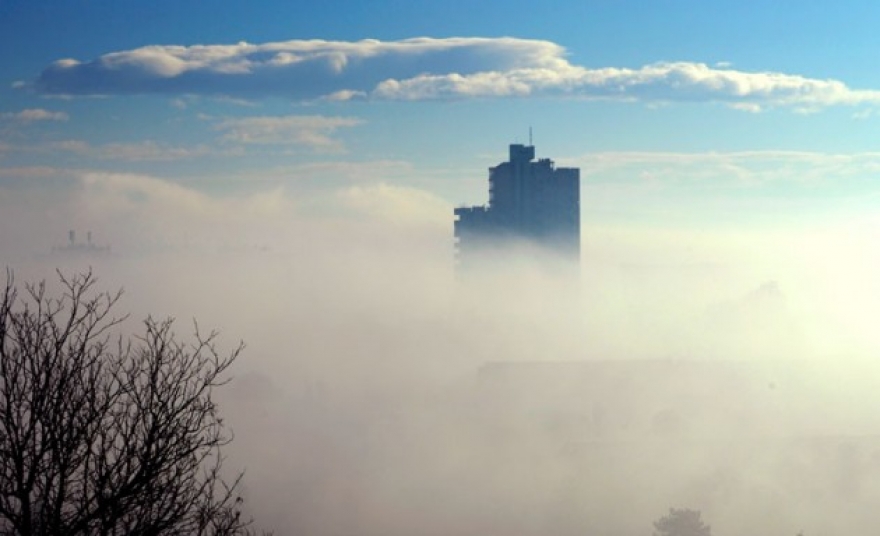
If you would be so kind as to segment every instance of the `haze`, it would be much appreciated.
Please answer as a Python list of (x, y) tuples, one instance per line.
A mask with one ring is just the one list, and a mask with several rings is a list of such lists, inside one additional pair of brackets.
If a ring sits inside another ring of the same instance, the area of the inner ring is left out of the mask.
[[(309, 7), (269, 1), (254, 7), (219, 1), (209, 12), (193, 1), (140, 5), (0, 2), (0, 259), (21, 283), (92, 269), (105, 289), (125, 288), (118, 312), (133, 314), (125, 329), (136, 330), (139, 318), (172, 316), (182, 337), (198, 326), (218, 329), (229, 349), (242, 339), (248, 346), (220, 397), (226, 422), (235, 433), (227, 464), (245, 471), (245, 499), (258, 525), (281, 535), (646, 534), (669, 507), (698, 509), (715, 534), (868, 534), (880, 522), (880, 425), (878, 248), (876, 118), (880, 81), (876, 72), (876, 5), (848, 0), (832, 13), (784, 2), (772, 11), (731, 2), (646, 6), (637, 2), (458, 5), (329, 2)], [(506, 159), (508, 143), (523, 143), (532, 126), (538, 155), (581, 170), (582, 259), (575, 278), (553, 258), (522, 243), (515, 254), (467, 274), (455, 273), (452, 208), (487, 202), (486, 169)]]

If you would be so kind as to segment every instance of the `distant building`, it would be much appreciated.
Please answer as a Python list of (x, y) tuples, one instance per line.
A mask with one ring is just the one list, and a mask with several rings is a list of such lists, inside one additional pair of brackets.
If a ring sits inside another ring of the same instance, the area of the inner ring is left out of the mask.
[(92, 232), (88, 230), (86, 242), (77, 242), (76, 233), (73, 229), (68, 232), (68, 243), (61, 246), (56, 246), (51, 249), (54, 254), (61, 254), (71, 256), (83, 256), (110, 255), (110, 245), (98, 245), (93, 242), (92, 237)]
[(531, 145), (512, 144), (509, 148), (509, 160), (489, 169), (489, 204), (484, 206), (460, 207), (455, 209), (455, 234), (459, 263), (468, 264), (474, 256), (520, 242), (545, 248), (579, 262), (580, 245), (579, 168), (557, 168), (550, 159), (535, 159), (535, 148)]

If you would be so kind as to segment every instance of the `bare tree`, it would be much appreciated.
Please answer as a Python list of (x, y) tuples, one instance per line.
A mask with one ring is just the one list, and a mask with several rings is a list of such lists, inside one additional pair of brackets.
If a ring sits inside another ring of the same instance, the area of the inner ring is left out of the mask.
[(51, 297), (44, 282), (16, 287), (10, 272), (0, 304), (0, 534), (33, 535), (226, 535), (247, 534), (249, 521), (243, 517), (237, 488), (241, 475), (228, 482), (222, 478), (222, 447), (231, 440), (212, 397), (212, 390), (225, 382), (223, 375), (243, 349), (241, 345), (224, 355), (215, 348), (216, 333), (205, 335), (196, 330), (194, 343), (177, 342), (170, 320), (145, 320), (143, 335), (127, 338), (116, 334), (125, 318), (112, 315), (121, 293), (97, 292), (91, 272), (71, 277), (60, 275), (61, 297)]
[(669, 514), (654, 522), (655, 536), (711, 536), (711, 527), (702, 522), (700, 510), (682, 509), (671, 508)]

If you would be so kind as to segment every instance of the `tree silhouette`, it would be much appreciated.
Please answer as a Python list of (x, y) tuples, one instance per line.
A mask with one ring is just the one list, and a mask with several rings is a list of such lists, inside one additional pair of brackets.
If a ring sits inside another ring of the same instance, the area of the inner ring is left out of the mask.
[(711, 536), (711, 527), (702, 522), (700, 511), (687, 509), (680, 509), (670, 508), (669, 514), (661, 518), (653, 523), (655, 530), (654, 536)]
[(192, 343), (177, 342), (170, 320), (145, 320), (143, 335), (127, 338), (117, 334), (125, 318), (111, 314), (122, 293), (95, 292), (95, 279), (91, 272), (67, 278), (60, 273), (61, 297), (50, 297), (45, 282), (26, 284), (20, 292), (9, 272), (0, 304), (0, 534), (33, 535), (146, 535), (187, 534), (211, 536), (247, 534), (249, 522), (241, 513), (242, 502), (236, 491), (241, 475), (228, 482), (221, 477), (222, 449), (232, 438), (224, 428), (211, 392), (225, 382), (223, 375), (242, 350), (241, 344), (229, 354), (218, 353), (213, 332), (204, 337), (197, 329)]

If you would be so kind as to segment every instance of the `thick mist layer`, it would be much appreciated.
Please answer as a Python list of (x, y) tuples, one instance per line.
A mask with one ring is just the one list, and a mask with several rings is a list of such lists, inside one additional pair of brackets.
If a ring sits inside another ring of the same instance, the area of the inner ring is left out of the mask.
[[(880, 499), (880, 441), (875, 413), (878, 339), (872, 321), (880, 310), (873, 276), (878, 266), (865, 221), (844, 221), (817, 228), (726, 230), (624, 226), (587, 221), (579, 269), (524, 246), (518, 253), (464, 274), (453, 263), (451, 206), (425, 192), (386, 185), (364, 186), (308, 197), (273, 191), (232, 203), (144, 176), (87, 176), (63, 197), (39, 189), (9, 190), (2, 200), (0, 244), (17, 281), (29, 281), (92, 268), (106, 288), (125, 287), (120, 313), (177, 317), (179, 334), (189, 333), (194, 318), (202, 328), (218, 328), (230, 348), (241, 338), (248, 346), (221, 398), (222, 410), (235, 434), (228, 465), (246, 469), (245, 497), (258, 523), (281, 534), (644, 534), (671, 506), (699, 509), (716, 534), (866, 533), (880, 521), (873, 505)], [(80, 244), (90, 229), (93, 243), (110, 251), (69, 248), (68, 227), (76, 227)]]

